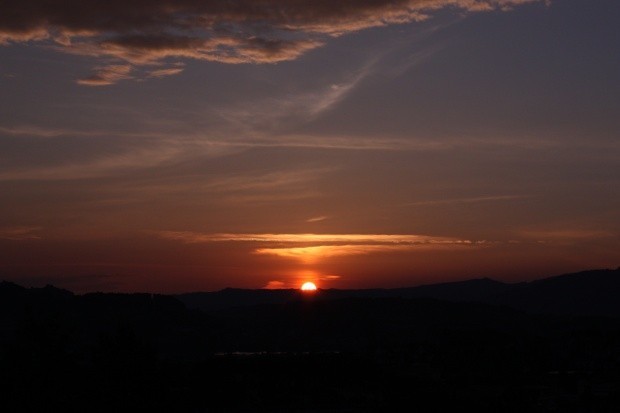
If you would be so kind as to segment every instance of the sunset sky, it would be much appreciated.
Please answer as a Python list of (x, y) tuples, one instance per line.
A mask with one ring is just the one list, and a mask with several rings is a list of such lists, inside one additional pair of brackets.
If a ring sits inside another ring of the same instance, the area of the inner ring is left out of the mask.
[(0, 278), (26, 285), (52, 284), (75, 291), (184, 292), (225, 288), (290, 288), (311, 280), (320, 288), (396, 287), (481, 277), (518, 281), (591, 268), (620, 267), (620, 3), (616, 0), (221, 0), (84, 1), (6, 0), (0, 6)]

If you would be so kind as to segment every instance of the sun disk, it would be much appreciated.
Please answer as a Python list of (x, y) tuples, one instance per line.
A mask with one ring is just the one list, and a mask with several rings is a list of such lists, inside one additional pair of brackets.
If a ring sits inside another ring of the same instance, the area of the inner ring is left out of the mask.
[(315, 291), (317, 290), (317, 286), (314, 283), (310, 282), (306, 282), (301, 286), (301, 290), (304, 291)]

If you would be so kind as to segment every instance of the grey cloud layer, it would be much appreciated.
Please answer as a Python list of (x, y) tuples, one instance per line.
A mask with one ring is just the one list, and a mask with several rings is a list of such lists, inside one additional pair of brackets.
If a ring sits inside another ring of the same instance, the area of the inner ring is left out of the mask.
[(520, 4), (539, 2), (544, 0), (259, 0), (112, 0), (108, 1), (70, 0), (60, 3), (47, 0), (9, 0), (0, 2), (0, 44), (30, 42), (46, 42), (65, 52), (112, 60), (112, 64), (99, 67), (92, 76), (80, 82), (87, 85), (107, 85), (130, 76), (131, 70), (122, 65), (151, 66), (151, 77), (179, 73), (179, 69), (161, 69), (173, 59), (188, 58), (229, 63), (271, 63), (295, 59), (304, 53), (320, 46), (329, 38), (368, 28), (424, 20), (432, 11), (448, 7), (468, 11), (505, 10)]

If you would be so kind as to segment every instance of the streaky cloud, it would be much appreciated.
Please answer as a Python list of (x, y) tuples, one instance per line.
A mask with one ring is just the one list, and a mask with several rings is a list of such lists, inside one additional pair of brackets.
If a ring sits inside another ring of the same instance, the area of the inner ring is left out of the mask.
[(324, 216), (319, 216), (310, 218), (305, 221), (309, 223), (320, 222), (328, 219), (331, 217), (326, 216), (322, 215)]
[(210, 234), (185, 231), (160, 231), (157, 235), (166, 239), (182, 241), (188, 243), (231, 242), (285, 243), (317, 244), (322, 243), (336, 243), (385, 244), (472, 244), (471, 240), (462, 240), (457, 238), (407, 234), (324, 234), (302, 233), (297, 234), (243, 233), (216, 233)]
[(265, 98), (252, 101), (246, 101), (230, 106), (219, 107), (212, 109), (213, 115), (223, 120), (228, 124), (242, 129), (244, 135), (253, 134), (257, 130), (269, 130), (268, 136), (272, 135), (279, 127), (300, 122), (305, 122), (317, 118), (333, 109), (349, 95), (362, 81), (373, 73), (375, 64), (374, 59), (365, 64), (359, 69), (348, 74), (345, 78), (335, 82), (330, 82), (310, 91), (291, 92), (275, 97)]
[(347, 256), (366, 255), (370, 254), (383, 253), (403, 252), (421, 248), (428, 249), (442, 249), (460, 247), (469, 247), (477, 245), (469, 242), (462, 241), (458, 241), (453, 243), (448, 242), (432, 243), (415, 243), (393, 244), (355, 244), (333, 245), (323, 245), (303, 247), (296, 247), (258, 248), (253, 251), (258, 255), (269, 255), (284, 258), (289, 258), (296, 259), (306, 264), (311, 264), (329, 258)]
[(463, 198), (444, 199), (432, 200), (417, 201), (405, 204), (403, 206), (432, 206), (439, 205), (462, 204), (466, 204), (488, 202), (508, 201), (520, 199), (525, 199), (531, 197), (526, 195), (495, 195), (491, 196), (486, 196)]
[(41, 227), (25, 226), (17, 226), (15, 227), (8, 227), (0, 228), (0, 239), (7, 240), (16, 241), (35, 240), (39, 240), (43, 238), (40, 234)]
[(218, 233), (210, 234), (185, 231), (161, 231), (156, 233), (160, 238), (192, 244), (205, 243), (239, 242), (262, 246), (253, 249), (253, 254), (295, 259), (305, 264), (312, 264), (326, 258), (396, 252), (411, 251), (417, 249), (447, 249), (466, 247), (476, 247), (485, 243), (450, 237), (444, 237), (408, 234), (322, 234), (302, 233), (298, 234)]
[(175, 67), (172, 67), (160, 69), (156, 69), (149, 72), (148, 75), (149, 77), (158, 78), (169, 76), (172, 76), (180, 73), (184, 71), (184, 67), (180, 65), (176, 65)]
[(583, 241), (601, 239), (618, 236), (614, 232), (606, 230), (594, 229), (544, 229), (524, 230), (518, 231), (518, 235), (530, 239), (538, 240), (541, 242), (566, 242)]

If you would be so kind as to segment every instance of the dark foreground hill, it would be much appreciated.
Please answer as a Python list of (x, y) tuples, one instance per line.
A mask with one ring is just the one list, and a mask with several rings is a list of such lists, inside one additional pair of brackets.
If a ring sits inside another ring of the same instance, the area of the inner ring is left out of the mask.
[[(175, 297), (149, 294), (76, 294), (51, 287), (31, 289), (0, 282), (0, 400), (5, 411), (88, 411), (289, 412), (365, 412), (402, 411), (449, 412), (467, 409), (479, 412), (617, 412), (620, 407), (620, 318), (561, 314), (538, 314), (508, 307), (505, 302), (531, 310), (546, 297), (566, 297), (567, 291), (585, 290), (583, 283), (602, 283), (587, 290), (593, 295), (599, 289), (610, 290), (618, 271), (595, 271), (515, 286), (484, 280), (399, 290), (327, 291), (328, 295), (303, 295), (295, 291), (259, 292), (228, 289), (218, 296), (219, 304), (208, 312), (190, 309)], [(226, 305), (225, 293), (241, 299)], [(567, 300), (549, 299), (559, 309)], [(578, 311), (585, 313), (604, 307), (582, 307)], [(248, 306), (257, 297), (264, 302)], [(500, 305), (482, 302), (496, 300)]]

